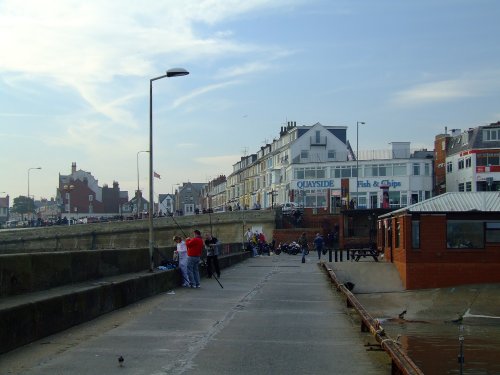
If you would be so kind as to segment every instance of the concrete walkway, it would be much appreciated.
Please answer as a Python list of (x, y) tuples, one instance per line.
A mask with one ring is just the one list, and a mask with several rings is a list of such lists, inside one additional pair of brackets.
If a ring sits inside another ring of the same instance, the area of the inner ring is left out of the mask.
[[(390, 363), (385, 353), (367, 350), (364, 344), (370, 340), (370, 336), (360, 332), (359, 324), (353, 322), (345, 308), (345, 301), (332, 290), (326, 277), (317, 265), (315, 258), (311, 253), (306, 264), (301, 264), (300, 256), (281, 255), (253, 258), (223, 271), (220, 281), (225, 288), (221, 289), (215, 280), (203, 279), (201, 289), (180, 289), (157, 296), (6, 354), (0, 357), (0, 374), (74, 374), (83, 375), (108, 374), (152, 375), (173, 374), (330, 374), (390, 374)], [(117, 359), (121, 354), (124, 358), (124, 365), (119, 367)]]

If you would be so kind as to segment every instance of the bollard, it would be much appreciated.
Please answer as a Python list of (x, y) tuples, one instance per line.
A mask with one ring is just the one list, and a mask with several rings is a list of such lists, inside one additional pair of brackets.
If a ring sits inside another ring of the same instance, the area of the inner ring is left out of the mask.
[(343, 249), (341, 249), (340, 252), (340, 262), (344, 261), (343, 260)]
[(335, 249), (335, 262), (338, 262), (338, 251), (339, 250)]
[(347, 258), (345, 259), (350, 260), (350, 252), (348, 248), (347, 253)]
[(333, 249), (329, 248), (329, 262), (332, 262), (332, 250)]

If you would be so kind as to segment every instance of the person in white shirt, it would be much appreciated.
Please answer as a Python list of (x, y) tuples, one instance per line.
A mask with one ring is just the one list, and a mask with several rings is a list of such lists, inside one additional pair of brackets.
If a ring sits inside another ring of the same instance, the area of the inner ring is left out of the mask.
[(186, 243), (181, 237), (177, 235), (173, 237), (174, 242), (176, 243), (177, 249), (175, 252), (177, 255), (179, 263), (179, 267), (181, 271), (182, 281), (182, 286), (186, 287), (190, 287), (190, 283), (188, 274), (187, 269), (187, 260), (188, 260)]

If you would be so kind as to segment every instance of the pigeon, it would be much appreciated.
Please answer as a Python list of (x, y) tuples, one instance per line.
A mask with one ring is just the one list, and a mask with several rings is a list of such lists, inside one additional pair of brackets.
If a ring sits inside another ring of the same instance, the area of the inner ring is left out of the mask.
[(122, 365), (123, 367), (124, 360), (123, 356), (119, 356), (118, 360), (120, 368)]
[(401, 312), (398, 316), (399, 319), (404, 319), (404, 317), (407, 312), (407, 310), (405, 310)]
[(352, 291), (354, 289), (355, 285), (355, 284), (351, 282), (347, 282), (346, 281), (345, 286), (349, 291)]

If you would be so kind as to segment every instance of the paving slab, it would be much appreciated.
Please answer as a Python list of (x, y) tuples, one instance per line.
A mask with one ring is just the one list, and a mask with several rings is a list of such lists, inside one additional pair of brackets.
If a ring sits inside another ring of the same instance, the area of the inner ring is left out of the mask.
[[(299, 256), (282, 255), (253, 258), (224, 270), (220, 280), (225, 288), (220, 288), (215, 280), (203, 279), (201, 289), (180, 288), (151, 298), (32, 344), (0, 357), (0, 373), (25, 375), (46, 374), (108, 374), (158, 375), (169, 374), (330, 374), (390, 374), (390, 363), (385, 353), (368, 351), (364, 345), (372, 338), (368, 334), (360, 332), (359, 325), (352, 320), (341, 297), (333, 291), (327, 278), (312, 256), (302, 265)], [(123, 366), (119, 366), (117, 358), (124, 356)]]

